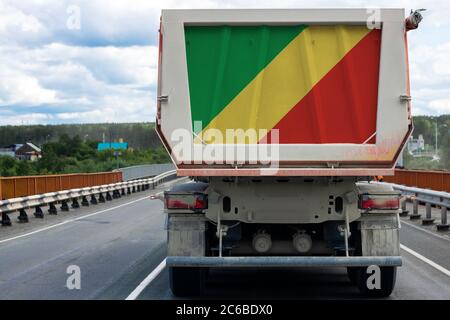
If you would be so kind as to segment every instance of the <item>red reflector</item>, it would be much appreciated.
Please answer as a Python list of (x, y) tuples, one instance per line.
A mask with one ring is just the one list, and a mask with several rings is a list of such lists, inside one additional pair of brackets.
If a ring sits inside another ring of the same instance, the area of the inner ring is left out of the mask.
[(170, 209), (187, 209), (189, 208), (189, 204), (183, 201), (175, 199), (169, 199), (171, 198), (167, 199), (166, 200), (166, 207)]
[(206, 195), (202, 194), (165, 194), (165, 205), (167, 209), (179, 209), (198, 210), (207, 208), (207, 202)]
[(194, 208), (197, 209), (202, 209), (206, 208), (206, 202), (204, 198), (202, 198), (198, 197), (196, 200)]
[(360, 208), (369, 210), (373, 209), (388, 210), (395, 210), (399, 208), (399, 198), (398, 196), (394, 196), (388, 195), (390, 196), (379, 195), (373, 196), (375, 195), (362, 195), (360, 201)]

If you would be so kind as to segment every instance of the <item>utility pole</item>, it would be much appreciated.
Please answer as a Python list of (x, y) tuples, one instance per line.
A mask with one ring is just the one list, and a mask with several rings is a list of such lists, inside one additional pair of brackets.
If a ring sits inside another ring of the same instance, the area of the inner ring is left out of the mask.
[(438, 120), (436, 117), (435, 128), (435, 154), (437, 157), (438, 153)]
[(397, 161), (396, 166), (398, 168), (404, 168), (404, 153), (406, 148), (402, 150)]
[(119, 151), (114, 151), (113, 155), (115, 156), (116, 160), (116, 169), (119, 169), (120, 168), (119, 161), (119, 157), (121, 154), (121, 152)]

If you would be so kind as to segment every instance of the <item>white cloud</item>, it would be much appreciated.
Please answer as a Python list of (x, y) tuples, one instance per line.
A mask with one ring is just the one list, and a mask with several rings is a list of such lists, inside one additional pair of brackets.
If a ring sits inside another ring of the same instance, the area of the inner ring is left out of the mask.
[[(79, 70), (85, 72), (89, 72), (98, 80), (108, 83), (137, 83), (141, 85), (152, 85), (156, 84), (155, 72), (157, 67), (157, 55), (158, 49), (153, 46), (140, 46), (118, 47), (109, 46), (105, 47), (93, 47), (71, 46), (57, 43), (53, 43), (36, 49), (27, 50), (22, 56), (24, 60), (34, 60), (48, 65), (57, 64), (74, 64), (84, 67)], [(58, 75), (58, 70), (55, 70)]]
[(51, 121), (53, 117), (54, 116), (41, 113), (30, 113), (22, 115), (4, 116), (0, 116), (0, 125), (25, 125), (40, 124), (52, 122)]
[(37, 78), (31, 76), (23, 72), (9, 68), (7, 65), (3, 65), (0, 74), (0, 107), (12, 105), (37, 105), (47, 103), (52, 103), (56, 102), (56, 95), (55, 91), (46, 89), (41, 86)]
[(0, 1), (0, 15), (2, 18), (0, 21), (0, 31), (1, 33), (18, 31), (35, 33), (42, 32), (45, 28), (41, 22), (34, 16), (29, 14), (26, 14), (14, 7), (6, 4)]
[(157, 48), (150, 46), (112, 47), (80, 47), (53, 43), (42, 47), (28, 49), (24, 47), (13, 46), (0, 48), (0, 54), (9, 67), (0, 69), (0, 115), (2, 110), (9, 109), (19, 115), (28, 112), (29, 107), (42, 106), (41, 110), (53, 116), (42, 119), (47, 121), (56, 122), (142, 121), (146, 120), (151, 122), (154, 118), (154, 101), (152, 89), (156, 86)]
[(446, 98), (448, 99), (440, 99), (431, 101), (430, 106), (431, 108), (441, 114), (450, 114), (450, 98)]
[(413, 46), (410, 51), (410, 57), (412, 92), (414, 104), (413, 114), (426, 114), (430, 115), (437, 114), (450, 113), (449, 109), (444, 106), (450, 95), (450, 66), (449, 62), (450, 52), (450, 39), (447, 39), (448, 42), (444, 42), (435, 46), (425, 45), (421, 46), (417, 44)]
[(41, 38), (47, 38), (49, 33), (44, 23), (43, 23), (34, 15), (25, 13), (17, 8), (13, 5), (10, 5), (0, 0), (0, 45), (7, 43), (26, 43), (30, 44)]

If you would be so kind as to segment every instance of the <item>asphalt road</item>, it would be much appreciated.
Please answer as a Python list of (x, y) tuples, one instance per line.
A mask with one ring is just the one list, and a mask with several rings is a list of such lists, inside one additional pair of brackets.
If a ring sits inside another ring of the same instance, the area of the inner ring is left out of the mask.
[[(0, 299), (126, 299), (153, 270), (159, 266), (166, 256), (165, 246), (166, 236), (164, 229), (165, 216), (162, 211), (162, 202), (147, 198), (152, 191), (144, 191), (102, 204), (45, 217), (44, 221), (31, 218), (29, 223), (0, 229)], [(275, 299), (290, 298), (325, 299), (359, 299), (358, 290), (349, 283), (344, 269), (278, 269), (213, 270), (203, 298), (222, 299)], [(422, 231), (405, 219), (401, 231), (401, 242), (409, 251), (402, 252), (404, 264), (398, 271), (396, 288), (389, 299), (450, 299), (450, 276), (437, 269), (435, 265), (450, 271), (450, 240), (443, 236), (438, 236), (428, 230)], [(168, 286), (168, 275), (166, 267), (140, 292), (138, 299), (174, 299)], [(69, 275), (66, 270), (70, 266), (79, 266), (81, 274), (80, 289), (70, 289), (65, 285)], [(424, 257), (432, 261), (432, 266)]]

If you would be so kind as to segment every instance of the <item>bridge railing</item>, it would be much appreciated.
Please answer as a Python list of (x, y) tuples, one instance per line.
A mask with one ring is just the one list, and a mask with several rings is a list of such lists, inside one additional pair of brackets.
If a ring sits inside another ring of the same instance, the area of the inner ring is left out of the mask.
[(415, 170), (395, 169), (395, 176), (388, 176), (384, 177), (384, 181), (401, 185), (425, 189), (429, 189), (439, 191), (450, 192), (450, 171), (439, 171), (419, 170)]
[(103, 172), (101, 173), (67, 174), (57, 175), (30, 176), (10, 177), (0, 177), (0, 200), (9, 199), (20, 197), (28, 196), (77, 188), (82, 188), (106, 184), (117, 183), (123, 181), (122, 176), (122, 172)]
[(404, 196), (401, 204), (402, 208), (401, 216), (406, 216), (410, 213), (406, 209), (406, 201), (412, 201), (413, 207), (413, 211), (409, 218), (413, 220), (422, 218), (420, 213), (419, 215), (419, 204), (424, 203), (426, 207), (425, 210), (425, 216), (422, 220), (422, 224), (427, 225), (433, 224), (435, 219), (432, 216), (432, 206), (440, 207), (441, 213), (441, 221), (436, 226), (438, 230), (448, 230), (449, 226), (447, 217), (448, 209), (450, 209), (450, 193), (439, 191), (435, 191), (433, 190), (406, 186), (392, 183), (383, 182), (383, 184), (389, 184), (396, 190), (400, 191)]
[(128, 181), (130, 180), (146, 178), (155, 176), (161, 173), (175, 169), (175, 166), (171, 163), (167, 163), (165, 164), (161, 164), (141, 165), (122, 168), (113, 171), (118, 171), (122, 172), (123, 181)]
[(106, 184), (90, 187), (65, 190), (24, 197), (14, 198), (0, 201), (1, 225), (6, 226), (12, 225), (8, 214), (19, 211), (18, 222), (28, 222), (28, 217), (26, 209), (35, 208), (34, 216), (37, 218), (43, 218), (42, 206), (49, 206), (48, 214), (57, 214), (56, 204), (61, 204), (60, 209), (63, 211), (69, 211), (69, 206), (68, 202), (72, 201), (71, 208), (79, 208), (80, 204), (79, 200), (81, 200), (81, 205), (86, 206), (93, 205), (127, 195), (136, 192), (154, 188), (159, 184), (176, 178), (176, 170), (172, 170), (161, 174), (153, 178), (141, 179), (131, 181)]
[(166, 164), (158, 164), (134, 166), (119, 169), (112, 172), (90, 173), (52, 175), (32, 176), (8, 177), (0, 177), (0, 200), (9, 199), (65, 190), (77, 188), (82, 188), (101, 185), (146, 178), (153, 177), (165, 172), (176, 169), (171, 162)]

